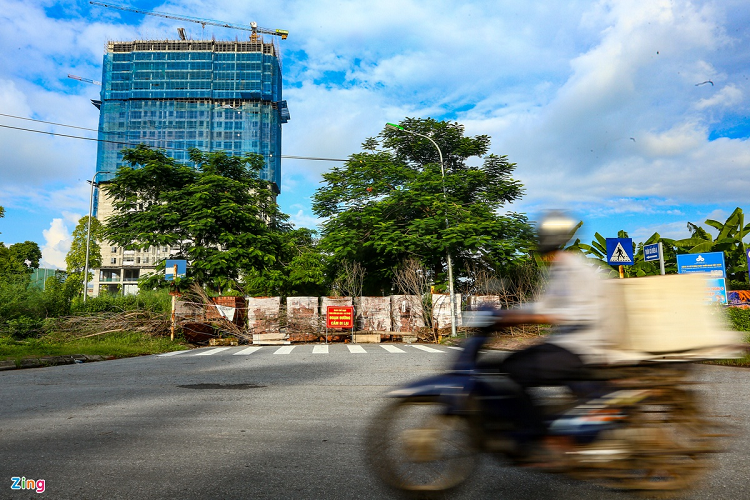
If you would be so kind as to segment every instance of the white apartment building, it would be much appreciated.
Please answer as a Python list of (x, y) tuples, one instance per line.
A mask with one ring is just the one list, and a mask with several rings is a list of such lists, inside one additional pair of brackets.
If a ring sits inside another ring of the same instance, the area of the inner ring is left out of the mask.
[[(98, 269), (92, 269), (93, 279), (89, 286), (88, 292), (89, 296), (97, 296), (103, 291), (114, 293), (118, 292), (127, 295), (138, 293), (138, 278), (154, 272), (155, 264), (161, 260), (173, 256), (179, 252), (179, 247), (150, 247), (145, 250), (126, 250), (122, 247), (116, 246), (107, 242), (99, 242), (101, 248), (102, 266)], [(113, 212), (112, 201), (99, 189), (97, 219), (103, 223)]]

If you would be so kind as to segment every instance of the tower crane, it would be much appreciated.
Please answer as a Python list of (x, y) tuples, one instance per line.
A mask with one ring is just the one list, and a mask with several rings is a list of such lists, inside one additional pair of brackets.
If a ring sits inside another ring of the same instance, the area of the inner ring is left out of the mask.
[(241, 30), (252, 31), (251, 40), (256, 41), (259, 34), (263, 34), (280, 36), (283, 41), (288, 37), (288, 31), (278, 29), (274, 30), (258, 27), (257, 23), (253, 22), (248, 26), (228, 23), (184, 16), (180, 16), (164, 13), (152, 11), (146, 11), (129, 7), (95, 1), (91, 0), (89, 4), (142, 14), (201, 24), (204, 28), (208, 25)]
[(76, 80), (83, 82), (101, 86), (102, 82), (82, 77), (70, 74), (68, 74), (67, 77)]

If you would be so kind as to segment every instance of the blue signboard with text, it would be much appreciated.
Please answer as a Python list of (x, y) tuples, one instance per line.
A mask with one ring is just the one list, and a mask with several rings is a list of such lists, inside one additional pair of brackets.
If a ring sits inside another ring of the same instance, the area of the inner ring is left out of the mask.
[(644, 262), (659, 261), (660, 256), (659, 252), (659, 243), (643, 245), (644, 255)]
[(726, 280), (722, 278), (711, 278), (706, 280), (707, 284), (707, 300), (711, 302), (716, 302), (726, 304), (728, 300), (726, 288)]
[(634, 262), (632, 238), (606, 238), (607, 262), (611, 265), (633, 265)]
[(688, 254), (677, 255), (678, 274), (699, 273), (705, 273), (715, 278), (726, 278), (724, 257), (723, 252), (708, 252), (710, 253)]

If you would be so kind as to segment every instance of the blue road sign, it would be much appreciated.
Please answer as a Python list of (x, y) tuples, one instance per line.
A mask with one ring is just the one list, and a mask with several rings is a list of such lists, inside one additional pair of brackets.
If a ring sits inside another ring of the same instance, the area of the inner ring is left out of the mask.
[(165, 267), (165, 280), (170, 281), (174, 281), (174, 266), (177, 265), (177, 276), (181, 278), (186, 276), (186, 270), (187, 264), (186, 260), (171, 260), (167, 259)]
[(643, 250), (644, 248), (644, 261), (647, 262), (655, 261), (659, 261), (660, 257), (659, 252), (659, 243), (644, 245)]
[(633, 265), (634, 263), (632, 240), (631, 238), (606, 238), (607, 260), (608, 264), (613, 265)]
[(723, 252), (708, 252), (710, 253), (688, 254), (677, 255), (677, 265), (679, 274), (697, 273), (705, 273), (710, 275), (715, 278), (725, 278), (726, 276), (724, 257)]

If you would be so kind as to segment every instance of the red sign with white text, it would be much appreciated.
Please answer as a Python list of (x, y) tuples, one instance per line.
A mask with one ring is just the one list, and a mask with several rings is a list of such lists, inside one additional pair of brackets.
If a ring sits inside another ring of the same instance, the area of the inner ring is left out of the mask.
[(353, 315), (355, 309), (351, 306), (327, 306), (326, 323), (326, 328), (345, 328), (349, 329), (353, 328), (354, 324)]

